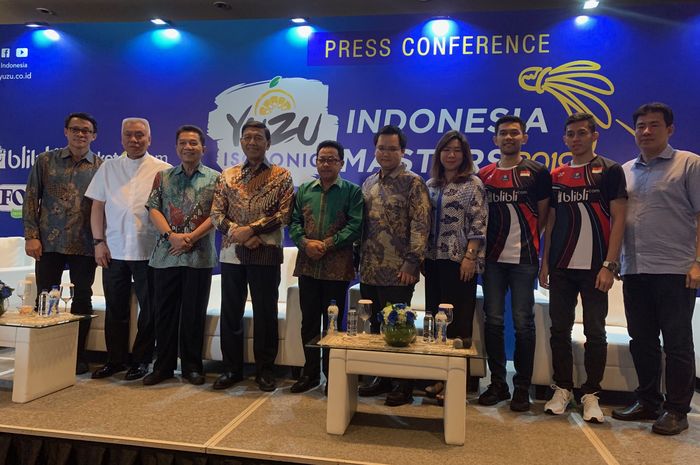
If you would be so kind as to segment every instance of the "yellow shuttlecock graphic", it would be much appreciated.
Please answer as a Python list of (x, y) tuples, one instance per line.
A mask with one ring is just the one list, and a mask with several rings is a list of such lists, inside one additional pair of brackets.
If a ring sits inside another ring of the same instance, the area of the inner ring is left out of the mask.
[[(537, 66), (529, 67), (521, 71), (518, 80), (520, 86), (523, 90), (540, 94), (547, 92), (554, 96), (562, 105), (567, 114), (571, 115), (576, 112), (584, 112), (593, 115), (596, 122), (601, 128), (608, 129), (612, 123), (612, 115), (608, 106), (601, 97), (612, 95), (616, 90), (610, 79), (598, 73), (601, 67), (598, 63), (586, 60), (575, 60), (554, 68)], [(618, 119), (614, 120), (633, 135), (633, 129)]]

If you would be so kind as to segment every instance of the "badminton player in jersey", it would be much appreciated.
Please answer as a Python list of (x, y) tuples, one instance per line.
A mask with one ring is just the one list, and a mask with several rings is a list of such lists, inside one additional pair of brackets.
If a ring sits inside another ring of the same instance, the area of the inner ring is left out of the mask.
[(540, 234), (546, 223), (551, 192), (551, 175), (545, 166), (522, 155), (521, 148), (527, 141), (524, 122), (518, 116), (506, 115), (496, 122), (494, 142), (500, 149), (500, 160), (480, 169), (479, 176), (485, 185), (489, 210), (487, 234), (486, 264), (483, 276), (485, 304), (485, 342), (491, 376), (491, 384), (480, 396), (478, 402), (482, 405), (494, 405), (511, 397), (506, 380), (506, 361), (504, 341), (504, 312), (506, 292), (510, 289), (515, 336), (514, 362), (516, 373), (513, 379), (514, 391), (510, 406), (511, 410), (520, 412), (529, 410), (530, 404), (528, 391), (531, 383), (535, 347), (534, 302), (534, 285), (539, 271), (539, 250)]
[(584, 361), (586, 380), (581, 387), (584, 421), (602, 424), (604, 416), (599, 406), (597, 395), (606, 365), (607, 349), (605, 322), (608, 310), (608, 292), (619, 275), (619, 256), (624, 233), (627, 196), (624, 172), (618, 163), (598, 155), (594, 151), (594, 145), (599, 137), (592, 114), (574, 113), (566, 120), (564, 140), (572, 155), (572, 162), (560, 166), (552, 171), (552, 191), (539, 284), (550, 289), (551, 344), (554, 385), (554, 395), (545, 405), (545, 412), (552, 414), (563, 414), (572, 400), (573, 381), (572, 332), (578, 295), (582, 299), (584, 331), (586, 337)]

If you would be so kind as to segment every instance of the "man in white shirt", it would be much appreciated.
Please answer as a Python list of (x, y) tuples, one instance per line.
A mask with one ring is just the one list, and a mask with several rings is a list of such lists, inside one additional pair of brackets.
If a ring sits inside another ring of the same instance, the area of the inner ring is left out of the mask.
[(105, 337), (108, 355), (108, 362), (92, 374), (93, 379), (106, 378), (127, 368), (129, 350), (130, 300), (132, 279), (139, 305), (138, 331), (132, 350), (131, 366), (125, 375), (125, 380), (136, 380), (146, 375), (153, 357), (155, 342), (155, 331), (151, 308), (152, 280), (148, 262), (156, 243), (157, 233), (149, 220), (148, 211), (145, 207), (156, 173), (171, 167), (169, 163), (158, 160), (147, 152), (151, 142), (150, 126), (147, 120), (140, 118), (125, 118), (122, 123), (122, 142), (125, 152), (121, 157), (104, 162), (90, 184), (85, 195), (93, 200), (91, 215), (91, 225), (96, 264), (104, 268), (102, 274), (106, 303)]

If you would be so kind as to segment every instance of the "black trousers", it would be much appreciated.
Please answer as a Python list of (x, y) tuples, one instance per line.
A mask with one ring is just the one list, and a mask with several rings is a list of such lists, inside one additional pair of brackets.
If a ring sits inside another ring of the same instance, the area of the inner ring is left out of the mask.
[(135, 364), (150, 364), (153, 358), (155, 343), (155, 328), (152, 308), (153, 296), (153, 285), (152, 268), (148, 266), (148, 261), (129, 261), (112, 259), (108, 268), (104, 268), (102, 273), (106, 304), (105, 336), (109, 362), (117, 364), (127, 364), (129, 360), (129, 333), (131, 292), (132, 278), (136, 295), (139, 305), (139, 312), (137, 326), (138, 330), (132, 350), (131, 362)]
[(362, 299), (371, 299), (373, 303), (372, 308), (372, 315), (370, 320), (371, 324), (371, 333), (379, 334), (381, 324), (377, 317), (381, 312), (387, 302), (396, 303), (403, 303), (410, 305), (414, 290), (415, 285), (405, 286), (378, 286), (360, 283), (360, 288)]
[(192, 372), (203, 373), (202, 354), (205, 322), (212, 277), (212, 268), (171, 267), (173, 268), (153, 269), (154, 287), (154, 314), (158, 351), (153, 372), (172, 373), (176, 368), (179, 348), (182, 373), (186, 375)]
[[(35, 266), (38, 294), (44, 289), (50, 290), (52, 285), (61, 284), (62, 274), (67, 264), (69, 269), (70, 279), (74, 286), (74, 297), (71, 303), (71, 313), (79, 315), (91, 315), (93, 312), (91, 300), (96, 268), (94, 256), (73, 255), (51, 252), (42, 253), (41, 259), (35, 262)], [(90, 319), (79, 322), (78, 350), (77, 361), (85, 361), (85, 346), (91, 323)]]
[(227, 370), (237, 373), (243, 373), (243, 348), (244, 342), (243, 319), (248, 290), (250, 286), (253, 310), (254, 352), (257, 374), (272, 372), (278, 349), (278, 288), (281, 277), (280, 265), (244, 265), (221, 263), (222, 295), (220, 329), (223, 360)]
[(473, 327), (473, 322), (476, 300), (476, 273), (471, 280), (465, 282), (460, 280), (460, 264), (450, 260), (425, 260), (426, 298), (426, 311), (430, 311), (433, 315), (437, 312), (439, 303), (449, 303), (454, 306), (453, 315), (453, 322), (447, 327), (447, 337), (452, 338), (461, 338), (472, 337)]
[(549, 311), (552, 324), (550, 341), (553, 365), (553, 377), (556, 385), (567, 390), (573, 390), (573, 362), (571, 334), (575, 318), (575, 309), (579, 293), (582, 299), (584, 332), (586, 337), (584, 362), (587, 378), (581, 387), (583, 395), (601, 391), (600, 383), (603, 377), (607, 358), (607, 345), (605, 323), (608, 311), (608, 295), (595, 288), (595, 281), (599, 270), (554, 269), (550, 270), (550, 304)]
[(345, 313), (346, 297), (349, 281), (336, 281), (316, 279), (308, 276), (299, 276), (299, 283), (300, 303), (302, 314), (301, 336), (304, 347), (305, 360), (304, 375), (314, 378), (320, 377), (321, 361), (321, 355), (323, 359), (323, 372), (328, 378), (328, 351), (324, 349), (307, 348), (306, 345), (315, 338), (320, 336), (321, 321), (324, 329), (328, 326), (328, 319), (327, 308), (331, 299), (336, 301), (339, 311), (336, 330), (340, 330), (342, 321)]
[[(685, 287), (685, 275), (665, 274), (637, 274), (623, 276), (623, 294), (629, 334), (631, 338), (630, 349), (639, 381), (639, 385), (635, 393), (640, 402), (652, 408), (658, 408), (662, 403), (665, 410), (683, 413), (689, 412), (695, 384), (695, 367), (692, 325), (696, 290)], [(660, 390), (662, 366), (661, 347), (659, 339), (659, 332), (663, 335), (665, 359), (665, 373), (666, 397), (665, 402)]]

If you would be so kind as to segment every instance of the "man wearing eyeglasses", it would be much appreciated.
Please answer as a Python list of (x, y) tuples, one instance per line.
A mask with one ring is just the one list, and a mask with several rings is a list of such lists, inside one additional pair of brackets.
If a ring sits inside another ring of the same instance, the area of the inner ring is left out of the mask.
[[(318, 145), (316, 153), (317, 180), (302, 184), (297, 191), (289, 231), (290, 236), (299, 249), (294, 274), (299, 277), (299, 288), (302, 317), (301, 335), (305, 354), (305, 363), (302, 376), (289, 390), (293, 393), (304, 392), (320, 384), (320, 350), (307, 348), (307, 344), (320, 334), (319, 324), (322, 317), (324, 328), (328, 325), (327, 305), (334, 299), (339, 307), (338, 324), (342, 321), (349, 282), (355, 277), (353, 262), (353, 242), (360, 238), (364, 203), (360, 186), (340, 178), (339, 174), (344, 164), (344, 150), (341, 144), (327, 139)], [(323, 353), (323, 374), (328, 378), (328, 362), (327, 353)]]
[[(66, 147), (45, 152), (38, 156), (28, 178), (23, 208), (23, 216), (26, 254), (35, 259), (37, 286), (39, 291), (61, 283), (61, 278), (65, 265), (69, 266), (71, 282), (75, 285), (71, 313), (92, 315), (91, 290), (95, 275), (94, 249), (91, 245), (93, 239), (90, 227), (91, 200), (85, 197), (85, 191), (103, 161), (91, 151), (90, 146), (97, 136), (97, 121), (88, 113), (72, 113), (65, 119), (64, 134), (68, 142)], [(79, 322), (78, 357), (75, 373), (82, 374), (89, 370), (84, 355), (85, 343), (90, 325), (90, 319)]]
[(158, 233), (151, 223), (146, 205), (155, 176), (158, 172), (172, 167), (169, 163), (159, 160), (148, 153), (151, 137), (149, 121), (142, 118), (125, 118), (122, 123), (122, 142), (125, 152), (121, 157), (109, 160), (99, 169), (87, 190), (86, 196), (93, 199), (91, 222), (96, 263), (103, 268), (102, 273), (106, 304), (105, 335), (108, 357), (107, 363), (92, 373), (92, 379), (106, 378), (126, 369), (129, 359), (130, 300), (132, 281), (139, 305), (138, 330), (132, 349), (131, 366), (125, 374), (124, 380), (135, 380), (146, 376), (153, 357), (155, 342), (155, 329), (152, 307), (152, 269), (147, 265), (156, 244)]
[(278, 289), (281, 277), (283, 227), (289, 220), (294, 192), (291, 174), (287, 169), (271, 164), (265, 156), (271, 144), (271, 132), (262, 122), (251, 120), (243, 125), (240, 143), (246, 158), (244, 162), (229, 168), (223, 172), (216, 186), (211, 214), (212, 223), (223, 235), (220, 255), (222, 288), (220, 331), (222, 352), (225, 371), (214, 383), (214, 389), (227, 389), (243, 379), (243, 316), (249, 286), (252, 300), (254, 327), (254, 355), (256, 366), (256, 382), (262, 391), (273, 391), (277, 388), (273, 371), (278, 349)]
[[(362, 186), (365, 203), (360, 265), (360, 282), (362, 298), (372, 299), (372, 333), (379, 333), (380, 324), (376, 317), (387, 303), (404, 303), (410, 306), (415, 284), (419, 278), (419, 271), (427, 245), (430, 226), (430, 202), (427, 187), (422, 178), (408, 169), (402, 160), (406, 147), (406, 136), (400, 128), (390, 125), (382, 128), (374, 137), (376, 160), (381, 169), (366, 179)], [(413, 382), (402, 382), (387, 396), (386, 405), (398, 406), (412, 401)], [(360, 396), (374, 396), (390, 391), (392, 386), (390, 378), (375, 378), (372, 382), (360, 388)]]

